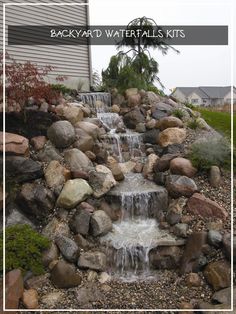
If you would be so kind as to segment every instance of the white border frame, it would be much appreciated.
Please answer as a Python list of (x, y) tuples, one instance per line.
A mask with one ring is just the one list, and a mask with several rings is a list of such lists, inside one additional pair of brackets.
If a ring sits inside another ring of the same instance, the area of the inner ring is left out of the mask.
[[(89, 6), (89, 3), (39, 3), (41, 2), (33, 3), (3, 3), (3, 134), (3, 203), (3, 311), (10, 312), (56, 312), (117, 312), (117, 311), (122, 312), (158, 312), (156, 311), (167, 312), (171, 311), (174, 312), (200, 312), (204, 311), (209, 312), (233, 312), (233, 242), (233, 200), (234, 202), (233, 193), (233, 126), (233, 98), (234, 58), (234, 33), (233, 29), (234, 25), (234, 9), (233, 2), (225, 3), (231, 6), (231, 16), (229, 32), (229, 39), (228, 43), (231, 47), (231, 60), (230, 64), (231, 68), (231, 134), (231, 308), (229, 309), (6, 309), (5, 306), (5, 207), (6, 203), (5, 198), (5, 151), (5, 102), (6, 98), (5, 89), (5, 63), (6, 44), (5, 42), (6, 38), (6, 34), (5, 15), (7, 6), (19, 6), (23, 5), (40, 6), (40, 5), (47, 6), (61, 6), (59, 5), (72, 6), (78, 5), (81, 6)], [(204, 6), (210, 3), (204, 2), (206, 3), (200, 3), (196, 4)], [(184, 5), (196, 5), (185, 2)], [(219, 3), (212, 4), (210, 5), (219, 5)]]

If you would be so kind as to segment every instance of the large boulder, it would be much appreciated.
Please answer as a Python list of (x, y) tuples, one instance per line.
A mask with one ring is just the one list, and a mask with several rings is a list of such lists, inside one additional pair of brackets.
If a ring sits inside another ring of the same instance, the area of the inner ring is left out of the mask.
[(138, 88), (128, 88), (127, 90), (126, 88), (125, 95), (126, 99), (127, 99), (131, 96), (139, 94), (138, 93)]
[(194, 193), (187, 203), (187, 208), (190, 213), (204, 217), (211, 217), (215, 218), (226, 219), (228, 216), (228, 212), (214, 201), (211, 200), (203, 195), (198, 193)]
[[(27, 218), (25, 214), (18, 209), (17, 206), (13, 206), (10, 211), (8, 215), (7, 213), (6, 220), (6, 227), (13, 225), (24, 224), (30, 225), (33, 228), (35, 228), (35, 226), (32, 221)], [(7, 208), (6, 210), (8, 211), (9, 209)]]
[(158, 159), (154, 167), (154, 171), (157, 173), (159, 172), (163, 172), (168, 170), (170, 166), (170, 162), (175, 158), (178, 157), (178, 154), (167, 154), (163, 155), (160, 159)]
[(97, 251), (89, 251), (87, 252), (83, 252), (81, 253), (77, 264), (79, 268), (86, 269), (90, 269), (100, 271), (104, 271), (106, 266), (106, 256), (104, 253)]
[(221, 289), (229, 287), (231, 283), (231, 278), (230, 273), (231, 273), (230, 269), (230, 265), (227, 261), (223, 260), (218, 260), (220, 261), (215, 261), (208, 264), (204, 270), (204, 275), (206, 278), (208, 282), (213, 288), (216, 292), (217, 291)]
[(131, 129), (135, 129), (137, 124), (143, 122), (145, 122), (145, 118), (141, 110), (137, 108), (135, 108), (124, 115), (123, 119), (126, 126), (127, 127)]
[(169, 116), (161, 119), (157, 122), (156, 127), (160, 129), (162, 131), (168, 128), (171, 128), (176, 127), (181, 128), (183, 127), (183, 123), (179, 118), (171, 116)]
[(18, 196), (17, 197), (17, 202), (22, 211), (31, 217), (35, 219), (40, 219), (44, 218), (51, 212), (54, 207), (55, 202), (55, 198), (52, 192), (48, 189), (43, 186), (36, 183), (26, 183), (22, 185), (21, 190)]
[(77, 245), (73, 240), (68, 237), (63, 235), (58, 235), (55, 242), (64, 258), (70, 262), (76, 262), (79, 254), (79, 249)]
[(191, 161), (185, 158), (179, 157), (175, 158), (170, 161), (170, 169), (171, 173), (179, 175), (183, 175), (191, 178), (192, 177), (196, 174), (197, 170), (192, 164)]
[(70, 168), (71, 171), (75, 171), (79, 170), (90, 171), (88, 170), (92, 169), (93, 165), (90, 159), (81, 151), (78, 149), (74, 148), (64, 152), (64, 158), (66, 163)]
[(43, 149), (39, 151), (37, 155), (36, 155), (38, 160), (44, 162), (49, 162), (53, 160), (62, 161), (63, 159), (59, 152), (53, 145), (49, 140), (44, 146)]
[(96, 171), (91, 171), (89, 174), (89, 182), (91, 186), (93, 189), (93, 195), (97, 198), (101, 197), (102, 196), (108, 192), (112, 187), (116, 185), (116, 181), (114, 178), (110, 169), (103, 165), (97, 165), (96, 167)]
[(140, 94), (136, 94), (134, 95), (130, 95), (128, 98), (128, 103), (129, 107), (133, 107), (137, 106), (141, 104), (141, 98)]
[(159, 138), (158, 140), (159, 144), (163, 147), (165, 147), (172, 144), (181, 144), (186, 138), (186, 131), (187, 130), (174, 127), (172, 127), (166, 129), (159, 134)]
[(75, 132), (74, 128), (70, 122), (68, 121), (57, 121), (51, 125), (47, 132), (47, 135), (50, 141), (58, 148), (65, 148), (70, 146), (75, 140)]
[(23, 295), (24, 289), (23, 279), (21, 271), (18, 269), (14, 269), (6, 274), (5, 281), (5, 305), (6, 309), (16, 309), (18, 308), (20, 299)]
[(143, 135), (143, 139), (144, 143), (154, 144), (154, 145), (158, 143), (159, 135), (160, 131), (157, 129), (154, 129), (146, 131)]
[(42, 259), (43, 265), (47, 267), (52, 262), (58, 259), (59, 255), (59, 251), (57, 246), (53, 243), (55, 242), (51, 242), (51, 244), (49, 248), (44, 251), (42, 255)]
[(68, 180), (65, 184), (57, 200), (57, 206), (67, 209), (71, 209), (83, 201), (90, 195), (94, 192), (93, 191), (89, 184), (88, 184), (86, 180), (82, 179), (75, 179), (73, 180)]
[(171, 175), (166, 178), (166, 183), (165, 181), (166, 187), (169, 193), (173, 198), (177, 198), (183, 196), (188, 197), (192, 196), (193, 193), (197, 192), (198, 189), (194, 181), (191, 179), (185, 176), (173, 175)]
[(169, 116), (173, 110), (173, 107), (167, 104), (162, 102), (158, 102), (158, 103), (153, 104), (151, 108), (152, 117), (158, 120), (163, 118)]
[(86, 132), (82, 129), (78, 128), (75, 129), (76, 135), (76, 140), (74, 144), (72, 145), (76, 148), (77, 148), (83, 152), (89, 151), (93, 149), (94, 144), (94, 140), (93, 137)]
[(62, 260), (60, 260), (53, 268), (51, 272), (51, 280), (54, 285), (58, 288), (68, 288), (75, 287), (81, 284), (82, 280), (82, 279), (79, 273), (77, 273), (76, 268), (75, 266)]
[(47, 184), (50, 188), (55, 188), (62, 185), (66, 182), (66, 180), (70, 179), (70, 171), (63, 167), (58, 161), (54, 160), (52, 161), (51, 161), (47, 167), (44, 172), (45, 179)]
[[(29, 154), (29, 143), (28, 139), (24, 137), (17, 134), (9, 133), (5, 132), (5, 153), (8, 154), (24, 156), (28, 156)], [(0, 152), (3, 152), (3, 132), (0, 132)]]
[(98, 210), (94, 212), (91, 217), (91, 231), (94, 237), (95, 236), (100, 236), (105, 234), (112, 230), (112, 222), (109, 216), (102, 210)]
[(71, 230), (76, 234), (78, 234), (87, 235), (89, 231), (89, 227), (90, 223), (91, 213), (87, 210), (79, 207), (71, 219), (69, 223)]
[(64, 221), (60, 221), (55, 217), (53, 217), (51, 221), (43, 228), (42, 233), (42, 234), (48, 238), (53, 241), (55, 241), (56, 237), (62, 235), (69, 236), (70, 232), (70, 230), (68, 224)]
[(74, 125), (78, 122), (82, 120), (84, 115), (83, 111), (80, 107), (72, 106), (63, 106), (63, 109), (61, 113), (62, 113), (62, 117), (66, 120), (67, 120), (73, 125)]
[(156, 103), (160, 102), (160, 96), (151, 91), (147, 91), (144, 96), (143, 102), (146, 103), (150, 105), (152, 105)]
[(94, 139), (96, 140), (98, 138), (99, 132), (99, 127), (93, 123), (92, 123), (85, 121), (81, 121), (77, 123), (76, 122), (75, 128), (79, 128), (83, 130), (88, 134)]
[[(5, 166), (6, 176), (14, 178), (14, 181), (21, 183), (37, 179), (42, 177), (43, 175), (43, 170), (41, 164), (29, 158), (27, 158), (19, 156), (6, 156), (5, 161)], [(2, 164), (2, 158), (0, 163)]]

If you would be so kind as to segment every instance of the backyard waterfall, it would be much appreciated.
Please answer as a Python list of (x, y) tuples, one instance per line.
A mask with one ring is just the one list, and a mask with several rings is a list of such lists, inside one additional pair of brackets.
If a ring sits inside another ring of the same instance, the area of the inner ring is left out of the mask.
[[(147, 279), (152, 274), (149, 263), (149, 254), (150, 250), (160, 245), (168, 245), (169, 241), (173, 241), (173, 237), (158, 228), (157, 216), (158, 212), (166, 208), (168, 201), (168, 197), (165, 189), (144, 178), (142, 174), (134, 173), (125, 174), (125, 179), (121, 182), (108, 193), (107, 198), (112, 202), (118, 203), (121, 210), (121, 219), (117, 222), (113, 223), (113, 230), (106, 235), (100, 238), (100, 242), (106, 246), (109, 253), (110, 261), (110, 273), (124, 280), (137, 280), (141, 278)], [(129, 160), (135, 157), (143, 159), (142, 146), (142, 134), (125, 129), (122, 118), (116, 113), (109, 112), (109, 102), (104, 105), (105, 106), (97, 108), (97, 116), (103, 124), (110, 132), (102, 138), (108, 149), (117, 157), (120, 163), (127, 161), (127, 155)], [(91, 103), (96, 104), (96, 100)]]

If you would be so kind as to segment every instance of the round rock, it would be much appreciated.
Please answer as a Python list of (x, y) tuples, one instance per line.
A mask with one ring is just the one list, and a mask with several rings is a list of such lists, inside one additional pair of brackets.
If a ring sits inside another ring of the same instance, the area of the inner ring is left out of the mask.
[(47, 135), (51, 142), (58, 148), (65, 148), (70, 146), (75, 140), (75, 132), (74, 128), (70, 122), (68, 121), (58, 121), (54, 123), (53, 123), (48, 130)]

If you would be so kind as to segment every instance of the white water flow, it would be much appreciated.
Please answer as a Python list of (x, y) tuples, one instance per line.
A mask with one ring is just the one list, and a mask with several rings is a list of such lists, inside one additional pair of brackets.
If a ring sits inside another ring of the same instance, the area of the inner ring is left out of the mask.
[[(110, 93), (100, 92), (90, 92), (88, 93), (79, 93), (79, 98), (83, 103), (88, 104), (97, 112), (103, 112), (107, 111), (110, 106), (111, 108), (111, 97)], [(100, 106), (98, 106), (97, 107), (96, 102), (99, 101), (101, 102)]]

